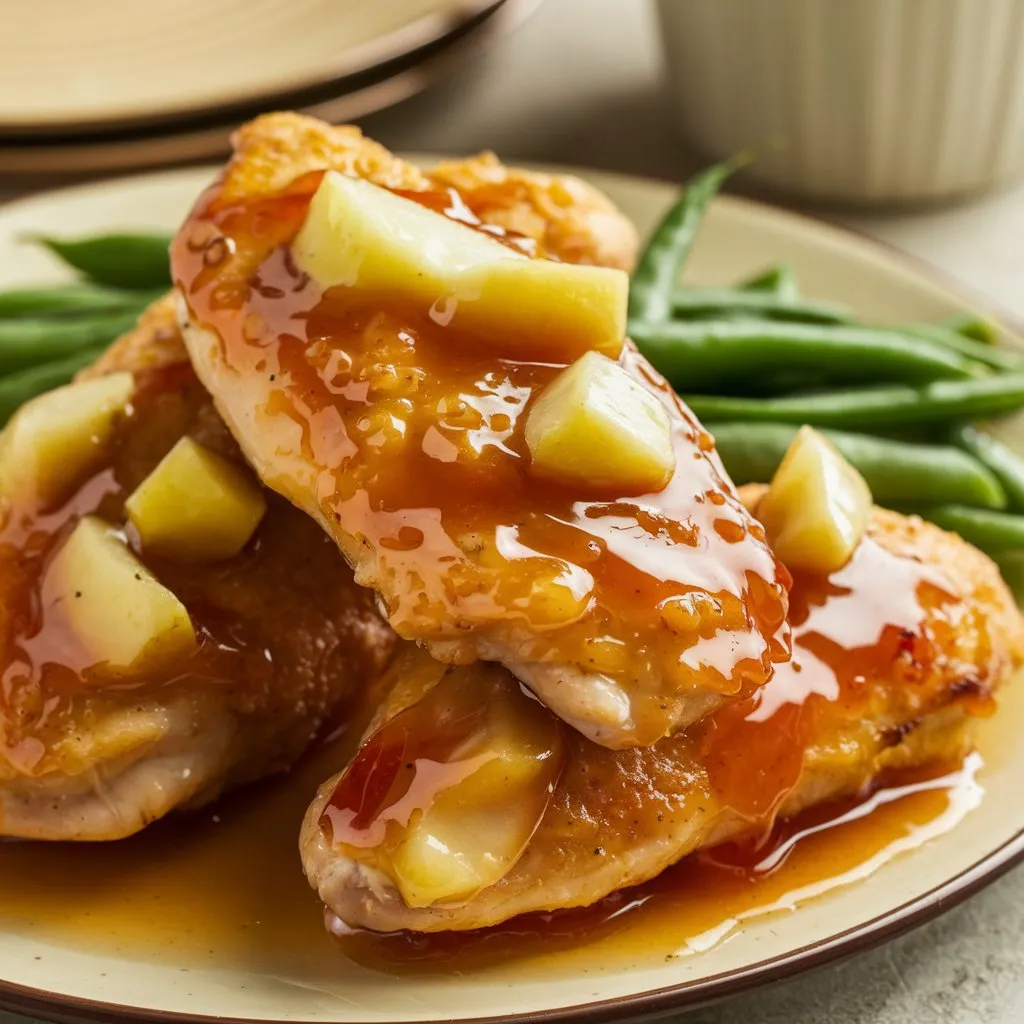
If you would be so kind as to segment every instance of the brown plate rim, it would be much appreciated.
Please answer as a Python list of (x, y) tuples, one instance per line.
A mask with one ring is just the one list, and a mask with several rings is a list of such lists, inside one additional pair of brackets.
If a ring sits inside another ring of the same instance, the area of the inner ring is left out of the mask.
[[(545, 1010), (455, 1019), (457, 1024), (622, 1024), (681, 1010), (690, 1010), (761, 987), (778, 983), (874, 948), (911, 931), (963, 902), (1024, 861), (1024, 826), (985, 856), (926, 892), (864, 922), (821, 940), (731, 971), (643, 992)], [(150, 1009), (54, 993), (0, 979), (0, 1009), (65, 1024), (282, 1024), (281, 1019), (219, 1016)], [(996, 305), (926, 260), (849, 227), (748, 196), (728, 194), (722, 198), (731, 203), (753, 207), (839, 235), (868, 248), (876, 248), (925, 277), (976, 310), (988, 310), (1020, 345), (1024, 339), (1024, 326), (1016, 315), (997, 310)], [(629, 181), (679, 188), (679, 184), (663, 179), (577, 166), (528, 163), (541, 170)], [(25, 200), (37, 201), (47, 195), (46, 191), (0, 204), (0, 212)], [(290, 1018), (288, 1024), (323, 1024), (322, 1020)], [(453, 1024), (450, 1017), (416, 1024)], [(53, 191), (69, 191), (101, 184), (96, 182)], [(438, 159), (437, 155), (413, 154), (413, 158)], [(348, 1024), (386, 1024), (382, 1021), (348, 1022)], [(388, 1024), (409, 1024), (409, 1020), (396, 1020)], [(116, 187), (117, 178), (104, 182)], [(180, 168), (166, 173), (183, 173)]]
[(319, 70), (282, 76), (257, 97), (245, 89), (226, 90), (217, 98), (196, 99), (179, 106), (170, 104), (156, 112), (150, 110), (104, 118), (50, 118), (28, 122), (0, 118), (0, 136), (36, 137), (41, 141), (63, 135), (93, 132), (110, 132), (142, 126), (172, 126), (177, 121), (200, 115), (226, 114), (242, 105), (250, 107), (260, 103), (267, 109), (290, 95), (317, 87), (343, 89), (348, 80), (368, 73), (387, 64), (408, 58), (455, 33), (461, 28), (499, 7), (506, 0), (458, 0), (457, 8), (429, 12), (379, 37), (360, 44), (335, 64), (324, 63)]

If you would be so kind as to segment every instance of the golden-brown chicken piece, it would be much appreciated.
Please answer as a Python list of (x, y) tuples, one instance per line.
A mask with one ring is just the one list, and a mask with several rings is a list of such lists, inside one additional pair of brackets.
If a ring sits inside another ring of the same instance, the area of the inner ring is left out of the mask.
[[(187, 362), (169, 299), (146, 312), (137, 329), (116, 343), (83, 378), (127, 371), (134, 375), (133, 395), (107, 452), (55, 502), (43, 508), (14, 485), (6, 489), (0, 543), (0, 659), (4, 668), (0, 701), (0, 835), (52, 839), (108, 840), (131, 834), (172, 809), (208, 802), (225, 788), (289, 767), (326, 723), (333, 722), (357, 686), (383, 669), (394, 639), (332, 545), (309, 519), (273, 494), (253, 538), (238, 556), (200, 565), (142, 553), (144, 563), (185, 606), (196, 630), (197, 647), (141, 672), (111, 673), (81, 646), (52, 583), (56, 558), (81, 517), (95, 513), (116, 527), (124, 522), (124, 500), (180, 438), (187, 436), (231, 460), (241, 460), (237, 448)], [(106, 609), (117, 632), (134, 614), (127, 596)], [(88, 577), (76, 597), (88, 603), (93, 580)]]
[(757, 524), (738, 500), (707, 433), (629, 343), (619, 359), (628, 381), (665, 421), (665, 444), (678, 469), (661, 491), (553, 482), (531, 472), (523, 426), (537, 397), (573, 359), (564, 353), (501, 351), (480, 334), (447, 324), (448, 308), (342, 286), (325, 289), (297, 268), (291, 246), (327, 168), (367, 179), (435, 211), (481, 231), (504, 225), (529, 236), (504, 236), (518, 252), (623, 266), (633, 258), (633, 230), (608, 202), (580, 183), (507, 171), (487, 156), (427, 173), (398, 160), (350, 128), (333, 128), (293, 115), (271, 115), (241, 129), (224, 177), (202, 197), (172, 246), (172, 271), (182, 297), (182, 329), (196, 370), (262, 481), (317, 519), (338, 543), (361, 583), (377, 590), (387, 619), (401, 636), (424, 643), (439, 660), (459, 665), (480, 659), (500, 662), (533, 689), (547, 706), (596, 741), (614, 748), (653, 741), (762, 685), (786, 654), (785, 582)]
[[(494, 925), (518, 913), (590, 904), (616, 889), (644, 881), (695, 849), (768, 828), (775, 815), (789, 816), (809, 805), (864, 791), (886, 770), (943, 761), (963, 755), (970, 743), (972, 717), (991, 711), (994, 692), (1024, 657), (1024, 624), (993, 563), (966, 543), (919, 520), (876, 509), (868, 534), (849, 564), (829, 578), (797, 576), (793, 590), (794, 661), (780, 668), (760, 694), (709, 716), (703, 723), (652, 747), (610, 752), (565, 729), (559, 740), (545, 740), (551, 756), (563, 762), (549, 801), (537, 811), (536, 828), (517, 861), (498, 880), (458, 898), (428, 902), (424, 883), (403, 857), (403, 844), (430, 849), (418, 833), (432, 832), (435, 850), (453, 837), (463, 844), (439, 864), (457, 879), (462, 859), (482, 865), (502, 835), (498, 819), (479, 829), (487, 799), (471, 788), (479, 749), (468, 735), (480, 722), (459, 714), (440, 715), (438, 706), (457, 707), (458, 673), (474, 675), (474, 685), (490, 695), (505, 688), (504, 700), (514, 700), (515, 682), (495, 667), (471, 666), (445, 676), (395, 662), (404, 673), (349, 769), (325, 784), (304, 822), (302, 849), (307, 875), (326, 903), (346, 924), (384, 931), (468, 929)], [(514, 816), (523, 805), (526, 787), (517, 771), (508, 771), (493, 795)], [(445, 815), (472, 823), (467, 831), (458, 831)], [(462, 723), (462, 740), (451, 738), (454, 722)], [(446, 794), (467, 786), (460, 803)], [(551, 778), (540, 774), (529, 784), (542, 786)], [(746, 497), (756, 502), (760, 489), (749, 488)]]
[[(175, 808), (196, 806), (232, 785), (287, 767), (308, 745), (323, 722), (333, 720), (352, 689), (377, 673), (391, 650), (393, 636), (372, 608), (369, 592), (355, 586), (334, 545), (312, 521), (275, 497), (252, 543), (236, 558), (197, 568), (158, 559), (152, 566), (195, 616), (207, 650), (175, 675), (170, 669), (127, 686), (95, 686), (83, 674), (60, 669), (49, 617), (26, 620), (18, 609), (40, 591), (49, 553), (82, 514), (96, 511), (120, 521), (124, 498), (184, 433), (235, 461), (240, 453), (190, 368), (170, 295), (149, 308), (138, 325), (79, 376), (82, 380), (129, 370), (139, 382), (130, 416), (121, 426), (117, 446), (58, 510), (42, 515), (23, 509), (18, 523), (6, 511), (0, 536), (0, 639), (6, 682), (0, 705), (0, 834), (56, 839), (108, 839), (126, 835)], [(604, 199), (571, 179), (531, 176), (484, 158), (438, 172), (476, 178), (491, 219), (542, 239), (552, 253), (583, 261), (630, 265), (636, 244), (630, 228)], [(414, 171), (348, 129), (359, 150), (351, 169), (402, 185)], [(268, 118), (257, 142), (269, 151), (289, 152), (295, 139), (289, 118)], [(344, 129), (331, 129), (322, 141), (323, 152), (333, 152)], [(313, 158), (318, 144), (307, 136)]]

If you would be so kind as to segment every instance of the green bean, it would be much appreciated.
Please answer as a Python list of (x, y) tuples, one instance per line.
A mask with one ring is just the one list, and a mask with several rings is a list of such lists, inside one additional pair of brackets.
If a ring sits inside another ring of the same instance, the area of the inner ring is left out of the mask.
[(707, 421), (721, 420), (772, 421), (822, 426), (864, 428), (874, 433), (903, 424), (946, 423), (955, 420), (988, 418), (1024, 407), (1024, 374), (1004, 374), (965, 381), (940, 381), (918, 388), (899, 385), (832, 391), (764, 399), (705, 395), (682, 396), (697, 416)]
[(995, 322), (973, 314), (957, 314), (942, 321), (942, 326), (963, 336), (985, 344), (992, 345), (997, 343), (999, 336), (999, 327)]
[(1008, 497), (1010, 509), (1024, 513), (1024, 459), (996, 437), (969, 424), (956, 426), (950, 433), (950, 441), (970, 454), (988, 468), (1000, 482)]
[(965, 540), (989, 554), (996, 554), (1017, 549), (1024, 549), (1024, 516), (1005, 512), (971, 508), (956, 504), (949, 504), (918, 509), (919, 514), (942, 528), (958, 534)]
[[(1003, 509), (1006, 505), (1006, 495), (995, 476), (977, 460), (955, 447), (921, 445), (826, 429), (825, 434), (845, 457), (864, 477), (878, 503), (889, 506), (916, 504), (936, 505), (951, 502), (992, 509)], [(733, 422), (708, 424), (726, 468), (737, 484), (770, 480), (800, 428), (790, 424)]]
[(1006, 583), (1018, 604), (1024, 604), (1024, 551), (1011, 551), (994, 552), (993, 557)]
[(679, 288), (674, 291), (672, 300), (673, 316), (686, 319), (697, 319), (722, 316), (742, 316), (796, 322), (831, 324), (849, 323), (851, 318), (846, 308), (834, 304), (792, 301), (778, 296), (771, 292), (746, 291), (738, 289), (693, 289)]
[(136, 321), (136, 313), (132, 312), (108, 314), (57, 321), (40, 319), (0, 321), (0, 374), (66, 357), (81, 350), (110, 342), (133, 326)]
[(44, 236), (31, 236), (31, 240), (45, 246), (67, 264), (98, 283), (118, 288), (137, 289), (169, 288), (170, 278), (168, 249), (171, 239), (169, 235), (148, 233), (120, 233), (70, 240)]
[(666, 214), (654, 231), (641, 255), (630, 282), (629, 311), (631, 317), (639, 320), (666, 321), (671, 313), (672, 292), (679, 281), (683, 265), (691, 250), (708, 204), (735, 168), (735, 161), (713, 166), (692, 179), (681, 196)]
[(979, 341), (943, 326), (922, 324), (912, 324), (897, 328), (899, 332), (924, 339), (943, 346), (965, 357), (998, 370), (1011, 372), (1024, 370), (1024, 354)]
[(103, 350), (103, 345), (89, 349), (84, 349), (64, 358), (34, 366), (6, 376), (0, 379), (0, 425), (4, 424), (19, 407), (31, 398), (66, 383), (79, 371), (94, 361)]
[(697, 321), (662, 323), (630, 323), (628, 331), (642, 352), (677, 388), (700, 389), (728, 383), (739, 375), (756, 379), (766, 373), (797, 370), (813, 372), (820, 381), (845, 383), (884, 380), (917, 383), (941, 379), (961, 379), (973, 376), (973, 367), (957, 354), (939, 346), (888, 331), (857, 327), (774, 323), (765, 321)]
[(770, 268), (740, 284), (739, 288), (745, 291), (754, 291), (773, 293), (780, 301), (797, 301), (799, 294), (796, 279), (791, 267), (787, 264), (781, 264)]
[(162, 292), (147, 292), (113, 289), (85, 284), (23, 288), (0, 291), (0, 319), (6, 319), (33, 316), (52, 317), (83, 313), (91, 314), (139, 308), (158, 297)]

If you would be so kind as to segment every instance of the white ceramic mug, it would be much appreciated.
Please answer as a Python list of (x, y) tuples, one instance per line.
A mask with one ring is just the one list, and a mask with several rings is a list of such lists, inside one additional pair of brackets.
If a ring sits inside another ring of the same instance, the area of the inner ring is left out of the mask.
[(1024, 0), (658, 0), (668, 80), (686, 139), (704, 155), (720, 158), (753, 148), (757, 159), (748, 173), (769, 187), (817, 200), (864, 204), (938, 200), (977, 192), (1024, 174)]

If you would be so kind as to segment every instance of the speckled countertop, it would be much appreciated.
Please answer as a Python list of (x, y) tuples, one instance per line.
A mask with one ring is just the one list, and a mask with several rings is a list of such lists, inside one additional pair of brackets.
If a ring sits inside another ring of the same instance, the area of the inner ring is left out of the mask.
[[(678, 180), (695, 164), (668, 126), (672, 123), (661, 88), (657, 39), (652, 13), (645, 0), (549, 0), (520, 30), (455, 77), (404, 105), (364, 121), (366, 130), (394, 149), (462, 152), (491, 147), (508, 160), (571, 163)], [(686, 1016), (687, 1024), (1008, 1024), (1024, 1021), (1024, 868), (1019, 868), (976, 897), (908, 936), (817, 973)], [(832, 218), (916, 254), (1024, 321), (1024, 186), (947, 210), (905, 215), (841, 215)], [(22, 1019), (0, 1013), (0, 1024), (22, 1024)]]

